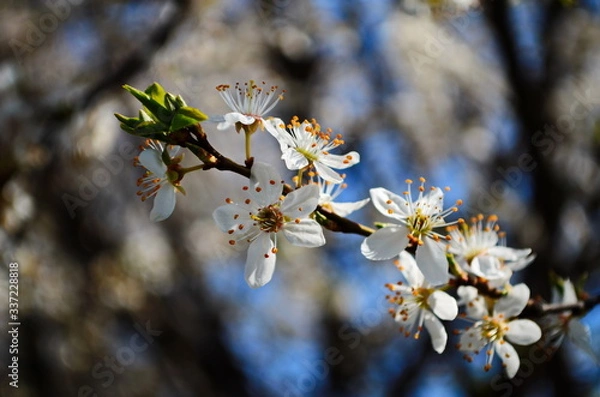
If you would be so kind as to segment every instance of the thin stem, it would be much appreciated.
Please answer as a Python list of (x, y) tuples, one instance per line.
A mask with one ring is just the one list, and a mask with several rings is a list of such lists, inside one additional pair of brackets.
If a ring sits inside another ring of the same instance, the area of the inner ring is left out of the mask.
[(596, 305), (600, 303), (600, 295), (597, 296), (578, 301), (574, 303), (545, 303), (538, 300), (529, 300), (527, 307), (523, 312), (520, 317), (541, 317), (550, 314), (556, 314), (568, 311), (572, 312), (575, 315), (581, 315), (590, 310)]
[(245, 151), (246, 159), (248, 162), (251, 158), (251, 137), (252, 133), (245, 131)]
[(304, 168), (302, 168), (298, 170), (298, 172), (296, 182), (296, 187), (300, 187), (302, 185), (302, 181), (304, 170)]
[(181, 168), (179, 171), (184, 174), (198, 170), (201, 170), (205, 168), (205, 165), (203, 164), (199, 164), (201, 165), (198, 165), (186, 168)]

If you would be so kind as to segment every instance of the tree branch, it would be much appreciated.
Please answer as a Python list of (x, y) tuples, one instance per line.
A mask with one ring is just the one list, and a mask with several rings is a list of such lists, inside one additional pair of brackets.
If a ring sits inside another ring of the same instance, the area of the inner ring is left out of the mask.
[(526, 308), (522, 313), (522, 317), (542, 317), (545, 315), (562, 313), (568, 311), (572, 312), (575, 315), (582, 315), (593, 308), (595, 305), (600, 304), (600, 295), (597, 296), (578, 301), (574, 303), (545, 303), (538, 300), (530, 300)]
[[(250, 179), (250, 173), (252, 160), (248, 161), (246, 165), (239, 164), (224, 156), (209, 143), (207, 136), (200, 124), (196, 124), (170, 134), (167, 139), (168, 144), (178, 145), (187, 148), (204, 163), (204, 170), (208, 170), (213, 168), (223, 171), (230, 171)], [(336, 232), (355, 234), (364, 236), (368, 236), (372, 234), (374, 230), (366, 226), (348, 219), (340, 216), (318, 205), (316, 209), (318, 222), (327, 229)], [(286, 184), (282, 193), (287, 194), (294, 190), (292, 187)]]

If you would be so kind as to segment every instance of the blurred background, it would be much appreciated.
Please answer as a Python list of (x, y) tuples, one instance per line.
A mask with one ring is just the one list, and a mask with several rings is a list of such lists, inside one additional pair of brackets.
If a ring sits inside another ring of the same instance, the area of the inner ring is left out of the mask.
[[(0, 311), (1, 396), (518, 396), (600, 396), (600, 370), (593, 360), (566, 342), (551, 360), (541, 359), (533, 347), (522, 349), (522, 369), (512, 381), (503, 378), (499, 361), (485, 374), (482, 356), (469, 365), (454, 348), (453, 335), (443, 356), (432, 351), (428, 338), (405, 339), (387, 314), (384, 284), (402, 279), (392, 263), (369, 262), (360, 255), (361, 236), (326, 234), (327, 246), (308, 250), (282, 244), (273, 281), (259, 290), (251, 290), (243, 279), (244, 253), (234, 252), (211, 219), (212, 210), (238, 193), (242, 177), (214, 171), (192, 173), (182, 181), (188, 196), (179, 195), (174, 215), (162, 223), (149, 222), (150, 202), (139, 201), (135, 182), (144, 172), (132, 164), (142, 140), (121, 131), (113, 113), (135, 115), (140, 106), (120, 86), (126, 83), (142, 89), (156, 81), (211, 116), (228, 112), (214, 86), (256, 79), (286, 90), (285, 98), (271, 114), (283, 117), (313, 118), (345, 136), (344, 151), (359, 150), (362, 162), (347, 170), (349, 187), (339, 201), (352, 201), (368, 197), (368, 188), (382, 186), (398, 193), (406, 189), (404, 179), (425, 176), (431, 184), (451, 187), (446, 203), (464, 199), (459, 217), (497, 213), (510, 247), (531, 247), (539, 258), (514, 281), (526, 281), (534, 294), (549, 300), (548, 270), (574, 279), (588, 272), (587, 292), (600, 294), (600, 2), (596, 0), (487, 1), (482, 5), (465, 1), (320, 0), (24, 1), (2, 1), (0, 12), (0, 249), (4, 274), (0, 279), (2, 303), (8, 295), (8, 263), (19, 263), (19, 390), (10, 387), (5, 373), (9, 359), (6, 309)], [(204, 126), (214, 147), (237, 161), (243, 161), (243, 137), (208, 122)], [(259, 132), (254, 142), (254, 156), (283, 168), (274, 138)], [(592, 329), (594, 349), (600, 354), (600, 311), (597, 307), (582, 320)], [(369, 206), (349, 217), (364, 223), (384, 220)], [(196, 164), (189, 153), (185, 164)]]

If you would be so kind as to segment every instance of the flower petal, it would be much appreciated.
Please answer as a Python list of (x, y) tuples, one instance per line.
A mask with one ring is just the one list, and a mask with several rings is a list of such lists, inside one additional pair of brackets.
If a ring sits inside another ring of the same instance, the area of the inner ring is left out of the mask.
[(436, 290), (429, 297), (427, 301), (428, 304), (434, 314), (441, 319), (449, 321), (455, 319), (458, 313), (458, 306), (456, 300), (451, 296), (444, 291)]
[(261, 233), (260, 229), (255, 225), (255, 221), (248, 216), (248, 211), (236, 204), (226, 204), (216, 209), (213, 213), (213, 219), (222, 232), (227, 232), (236, 243), (233, 248), (239, 249), (243, 249), (247, 246), (248, 242), (254, 240), (259, 233)]
[(483, 298), (479, 296), (478, 291), (475, 287), (471, 286), (461, 286), (457, 289), (457, 293), (460, 298), (458, 305), (460, 306), (464, 305), (467, 316), (473, 319), (482, 319), (489, 314), (487, 307)]
[(150, 214), (150, 219), (155, 222), (163, 221), (169, 217), (172, 213), (175, 207), (176, 201), (176, 191), (174, 187), (169, 184), (165, 184), (160, 188), (155, 197), (153, 207)]
[(403, 221), (409, 214), (409, 204), (404, 198), (384, 188), (374, 188), (369, 190), (374, 205), (379, 212), (388, 217)]
[(231, 125), (235, 125), (235, 123), (240, 122), (240, 123), (245, 125), (249, 125), (253, 124), (256, 120), (256, 118), (252, 116), (246, 115), (240, 113), (234, 112), (230, 113), (228, 113), (224, 115), (225, 122), (229, 123)]
[(487, 250), (488, 254), (507, 261), (515, 261), (519, 259), (527, 257), (531, 253), (532, 249), (516, 249), (508, 247), (502, 246), (494, 246)]
[(306, 167), (309, 163), (305, 156), (300, 153), (292, 148), (282, 148), (282, 154), (281, 159), (285, 160), (286, 167), (290, 170), (297, 170)]
[(536, 323), (531, 320), (525, 319), (519, 319), (508, 322), (508, 330), (505, 335), (507, 340), (518, 345), (529, 345), (538, 341), (541, 337), (542, 333), (540, 327)]
[(361, 253), (367, 258), (373, 260), (383, 260), (392, 258), (398, 255), (401, 251), (405, 249), (408, 243), (407, 234), (408, 236), (408, 229), (401, 225), (392, 225), (377, 230), (363, 241), (361, 245)]
[(563, 288), (562, 303), (567, 304), (573, 304), (577, 302), (578, 300), (574, 286), (570, 279), (565, 279), (563, 282)]
[(276, 254), (272, 252), (274, 245), (269, 233), (261, 233), (250, 245), (248, 251), (245, 269), (245, 277), (246, 281), (250, 287), (255, 288), (261, 287), (268, 283), (271, 279), (275, 269), (276, 258)]
[(418, 265), (426, 279), (429, 283), (435, 286), (445, 284), (450, 277), (448, 273), (448, 263), (445, 255), (444, 244), (428, 237), (423, 240), (423, 245), (419, 246), (416, 251), (416, 260)]
[(421, 287), (424, 281), (424, 277), (415, 260), (411, 254), (404, 250), (399, 254), (399, 262), (398, 267), (402, 273), (404, 277), (410, 286), (417, 287)]
[(478, 297), (478, 289), (472, 286), (459, 286), (457, 289), (457, 295), (461, 298), (459, 304), (461, 305), (465, 304), (474, 300)]
[(217, 129), (220, 130), (224, 130), (228, 128), (232, 125), (226, 121), (222, 121), (217, 124)]
[(242, 222), (248, 220), (247, 211), (244, 210), (239, 206), (235, 204), (226, 204), (219, 207), (213, 212), (213, 218), (215, 222), (221, 231), (226, 232), (233, 229)]
[(508, 266), (503, 266), (497, 257), (490, 255), (479, 255), (472, 259), (469, 271), (475, 275), (481, 277), (491, 280), (507, 280), (512, 276), (512, 271)]
[(318, 161), (313, 163), (315, 167), (317, 173), (323, 180), (331, 182), (337, 184), (342, 183), (343, 179), (341, 175), (326, 165)]
[(252, 167), (251, 171), (250, 186), (249, 193), (256, 203), (260, 206), (265, 206), (273, 204), (279, 201), (280, 195), (282, 194), (283, 184), (281, 177), (275, 168), (267, 163), (255, 162)]
[(276, 138), (279, 143), (282, 150), (288, 147), (294, 147), (295, 145), (293, 140), (290, 134), (286, 131), (285, 127), (285, 123), (279, 118), (273, 118), (266, 120), (263, 124), (266, 129), (272, 136)]
[(155, 175), (159, 177), (164, 177), (167, 169), (167, 167), (162, 160), (161, 153), (160, 151), (152, 149), (145, 149), (139, 154), (138, 159), (141, 165)]
[(351, 214), (351, 213), (364, 207), (370, 200), (369, 198), (354, 202), (345, 202), (341, 203), (331, 202), (328, 203), (331, 208), (336, 214), (340, 216), (345, 217)]
[(462, 331), (459, 344), (459, 350), (462, 352), (471, 352), (475, 353), (479, 352), (488, 344), (488, 340), (482, 337), (482, 331), (481, 322), (477, 322), (474, 326)]
[(305, 218), (315, 210), (318, 202), (319, 193), (319, 189), (317, 185), (313, 184), (311, 185), (306, 185), (288, 194), (283, 200), (281, 204), (281, 212), (286, 216), (293, 219), (298, 218)]
[(516, 316), (522, 312), (528, 302), (530, 295), (530, 291), (527, 285), (522, 283), (512, 287), (508, 292), (508, 294), (498, 299), (494, 307), (494, 314), (498, 314), (502, 313), (507, 318)]
[(446, 331), (441, 321), (429, 312), (425, 312), (424, 317), (424, 325), (430, 335), (433, 348), (440, 355), (445, 349), (447, 342), (448, 336)]
[(325, 244), (325, 240), (322, 228), (317, 222), (312, 219), (302, 219), (297, 222), (288, 222), (283, 226), (282, 231), (285, 237), (294, 245), (304, 247), (318, 247)]
[(591, 344), (591, 340), (590, 329), (583, 323), (576, 319), (572, 318), (568, 324), (568, 332), (567, 334), (570, 341), (576, 346), (588, 354), (593, 358), (597, 365), (600, 361), (600, 357), (596, 353)]
[(355, 151), (353, 151), (343, 155), (329, 154), (324, 154), (319, 157), (319, 162), (329, 167), (337, 169), (345, 169), (360, 162), (360, 155)]
[(436, 188), (431, 189), (429, 193), (415, 203), (415, 207), (422, 208), (425, 214), (432, 216), (439, 213), (443, 211), (443, 206), (444, 192), (438, 187), (434, 187)]
[(513, 262), (509, 262), (505, 263), (510, 269), (514, 271), (518, 271), (523, 269), (529, 265), (536, 258), (536, 254), (530, 254), (530, 255), (519, 259)]
[(516, 374), (520, 366), (520, 360), (518, 355), (516, 351), (512, 345), (504, 340), (501, 340), (494, 343), (494, 347), (496, 352), (501, 359), (506, 372), (508, 378), (513, 378)]

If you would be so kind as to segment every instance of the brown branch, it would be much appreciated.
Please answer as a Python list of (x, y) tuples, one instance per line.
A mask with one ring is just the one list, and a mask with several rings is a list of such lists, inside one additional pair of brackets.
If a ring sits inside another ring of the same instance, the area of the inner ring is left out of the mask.
[(503, 291), (496, 288), (491, 287), (488, 282), (488, 281), (480, 277), (478, 277), (471, 275), (465, 274), (449, 280), (449, 285), (459, 288), (457, 287), (462, 286), (473, 286), (478, 290), (480, 294), (493, 298), (497, 299), (505, 295)]
[[(215, 169), (233, 172), (250, 179), (250, 172), (252, 163), (252, 159), (248, 160), (246, 165), (241, 165), (224, 156), (209, 143), (207, 136), (200, 123), (169, 134), (167, 138), (169, 144), (178, 145), (187, 148), (204, 163), (203, 170)], [(368, 236), (372, 234), (374, 230), (366, 226), (340, 216), (326, 209), (321, 206), (317, 206), (316, 210), (317, 214), (317, 220), (327, 229), (336, 232), (355, 234), (364, 236)], [(294, 189), (289, 185), (285, 184), (283, 191), (284, 195), (290, 193)]]
[(317, 206), (317, 212), (322, 215), (325, 219), (321, 224), (329, 230), (336, 232), (355, 234), (361, 235), (367, 237), (375, 231), (368, 227), (340, 216), (326, 209), (321, 206)]
[(546, 303), (539, 300), (531, 299), (520, 317), (529, 317), (533, 318), (542, 317), (545, 315), (562, 313), (568, 311), (575, 315), (582, 315), (593, 308), (595, 305), (600, 304), (600, 295), (593, 297), (577, 301), (577, 302), (568, 304), (564, 303)]

